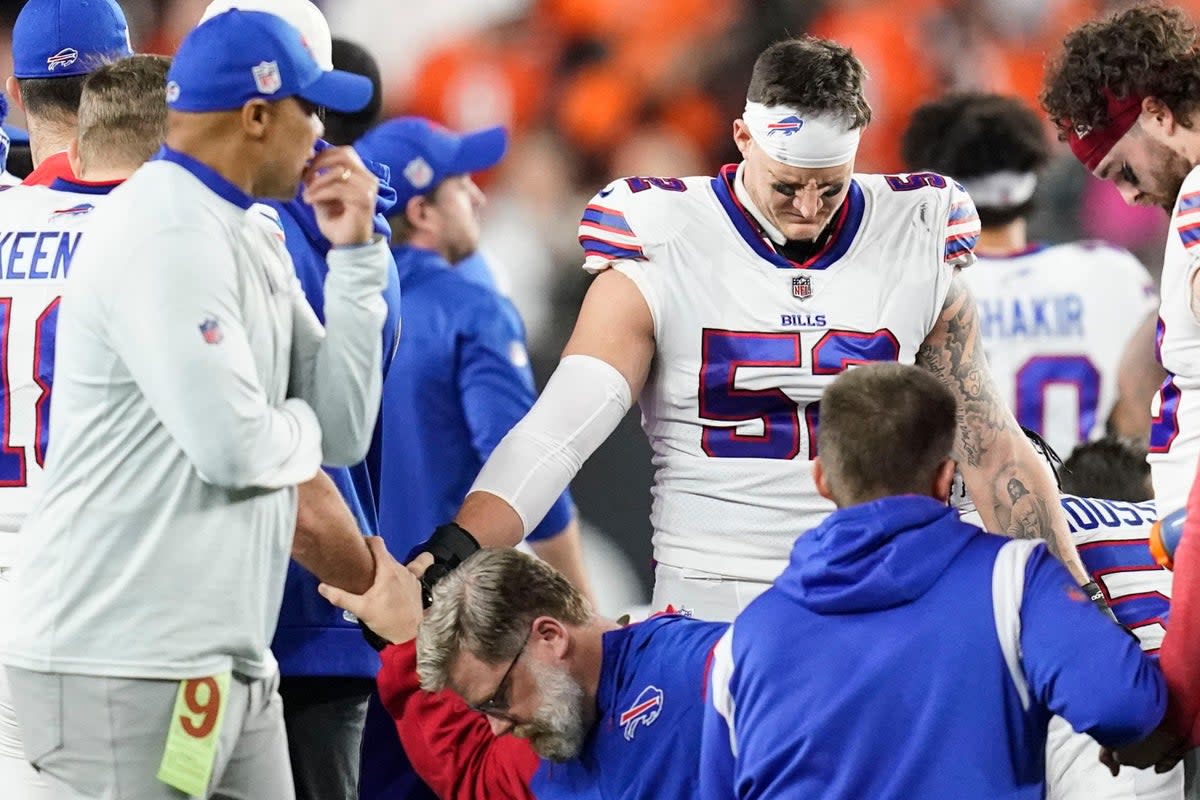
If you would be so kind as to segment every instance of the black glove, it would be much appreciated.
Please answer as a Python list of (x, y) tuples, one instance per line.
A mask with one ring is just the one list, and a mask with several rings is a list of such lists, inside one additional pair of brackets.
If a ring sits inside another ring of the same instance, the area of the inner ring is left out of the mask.
[(434, 563), (428, 567), (421, 579), (423, 607), (428, 608), (432, 602), (432, 589), (437, 583), (471, 555), (480, 549), (479, 543), (469, 532), (457, 524), (452, 522), (438, 527), (427, 541), (410, 553), (409, 561), (426, 552), (433, 556)]
[(1090, 581), (1080, 587), (1091, 602), (1095, 605), (1108, 617), (1114, 622), (1119, 622), (1105, 600), (1103, 592), (1099, 586), (1095, 581)]
[[(424, 608), (429, 608), (432, 603), (432, 590), (435, 584), (475, 552), (481, 549), (476, 539), (467, 531), (455, 523), (451, 522), (438, 527), (427, 541), (416, 547), (409, 554), (406, 561), (410, 562), (424, 552), (430, 553), (434, 559), (434, 563), (428, 567), (420, 580), (422, 588), (422, 603)], [(389, 643), (369, 628), (366, 624), (359, 620), (359, 625), (365, 639), (376, 651), (382, 651)]]

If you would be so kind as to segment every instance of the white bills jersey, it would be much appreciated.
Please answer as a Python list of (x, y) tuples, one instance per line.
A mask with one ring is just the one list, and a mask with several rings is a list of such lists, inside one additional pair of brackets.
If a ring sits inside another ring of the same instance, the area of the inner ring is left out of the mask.
[(980, 257), (977, 265), (962, 276), (974, 296), (993, 380), (1021, 425), (1042, 435), (1056, 451), (1067, 455), (1076, 444), (1101, 436), (1118, 397), (1117, 380), (1120, 357), (1135, 330), (1157, 306), (1157, 291), (1147, 269), (1129, 252), (1097, 242), (1081, 242), (1052, 246), (1034, 245), (1023, 252), (1006, 257)]
[[(1156, 656), (1161, 646), (1168, 618), (1173, 574), (1156, 564), (1147, 547), (1151, 526), (1157, 515), (1155, 501), (1136, 503), (1063, 495), (1061, 503), (1083, 565), (1102, 590), (1109, 605), (1119, 622), (1137, 636), (1144, 652)], [(1163, 775), (1150, 770), (1123, 769), (1115, 779), (1099, 761), (1099, 745), (1087, 735), (1075, 733), (1067, 722), (1056, 716), (1049, 725), (1046, 754), (1047, 800), (1183, 800), (1183, 772), (1180, 766)]]
[(1160, 362), (1168, 374), (1152, 405), (1153, 415), (1148, 459), (1151, 466), (1157, 506), (1162, 516), (1185, 507), (1189, 491), (1196, 476), (1200, 447), (1200, 326), (1196, 314), (1198, 307), (1192, 300), (1192, 280), (1200, 261), (1200, 169), (1194, 169), (1185, 180), (1173, 213), (1164, 256), (1156, 351)]
[(19, 186), (0, 190), (0, 404), (0, 437), (0, 567), (11, 565), (16, 545), (16, 534), (31, 509), (43, 479), (43, 468), (48, 440), (50, 406), (59, 300), (72, 260), (94, 208), (105, 201), (109, 185), (72, 185), (70, 192), (39, 186)]
[(851, 365), (877, 361), (911, 362), (938, 319), (957, 267), (971, 263), (980, 225), (973, 204), (959, 185), (937, 174), (855, 175), (824, 247), (799, 264), (772, 246), (751, 208), (736, 166), (729, 165), (717, 177), (619, 179), (598, 193), (586, 207), (579, 230), (589, 272), (616, 269), (636, 283), (652, 313), (657, 352), (639, 402), (656, 469), (652, 511), (655, 557), (662, 564), (744, 580), (771, 581), (784, 569), (795, 537), (819, 523), (834, 507), (817, 493), (812, 477), (821, 392), (839, 373)]

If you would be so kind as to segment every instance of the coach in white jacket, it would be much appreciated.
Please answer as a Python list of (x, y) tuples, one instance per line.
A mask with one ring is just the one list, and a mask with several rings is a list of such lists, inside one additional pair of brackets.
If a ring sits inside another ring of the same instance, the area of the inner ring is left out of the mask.
[[(297, 519), (297, 485), (312, 480), (322, 462), (349, 465), (365, 456), (378, 410), (387, 248), (371, 231), (377, 183), (348, 148), (330, 149), (308, 163), (321, 128), (317, 106), (356, 111), (372, 94), (369, 80), (318, 67), (297, 31), (273, 15), (232, 10), (199, 26), (184, 40), (169, 74), (167, 147), (110, 196), (76, 255), (61, 305), (45, 491), (22, 532), (27, 554), (17, 571), (15, 635), (5, 653), (28, 759), (71, 797), (251, 796), (270, 800), (293, 797), (271, 642)], [(302, 179), (323, 233), (332, 243), (326, 289), (326, 329), (317, 322), (299, 287), (279, 229), (252, 197), (292, 198)], [(373, 559), (360, 536), (331, 537), (300, 559), (327, 582), (369, 586)]]

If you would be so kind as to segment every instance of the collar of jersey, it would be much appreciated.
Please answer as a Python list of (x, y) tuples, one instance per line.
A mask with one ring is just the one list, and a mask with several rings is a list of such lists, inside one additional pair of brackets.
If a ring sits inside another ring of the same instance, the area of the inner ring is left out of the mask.
[(166, 161), (179, 165), (199, 180), (208, 188), (223, 199), (245, 210), (250, 208), (255, 200), (207, 165), (183, 153), (174, 150), (164, 145), (152, 159)]
[(712, 179), (712, 189), (738, 232), (754, 252), (777, 267), (788, 268), (824, 269), (833, 264), (847, 252), (857, 233), (863, 218), (865, 203), (862, 191), (856, 181), (852, 180), (846, 198), (832, 223), (834, 229), (825, 246), (818, 252), (804, 262), (793, 261), (777, 251), (762, 227), (736, 196), (733, 183), (737, 175), (738, 165), (730, 164), (723, 167), (718, 176)]
[(49, 185), (52, 190), (92, 195), (107, 195), (115, 188), (124, 181), (91, 182), (78, 179), (70, 179), (62, 177), (58, 177)]

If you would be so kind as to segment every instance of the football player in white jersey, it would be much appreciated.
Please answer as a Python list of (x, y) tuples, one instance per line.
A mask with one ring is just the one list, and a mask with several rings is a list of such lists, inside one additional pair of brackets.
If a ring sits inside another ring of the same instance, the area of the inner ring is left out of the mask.
[[(1129, 204), (1162, 206), (1171, 216), (1161, 280), (1157, 338), (1159, 361), (1168, 373), (1152, 408), (1153, 418), (1149, 451), (1156, 502), (1161, 518), (1186, 506), (1200, 458), (1200, 168), (1200, 35), (1185, 11), (1146, 4), (1076, 28), (1064, 38), (1063, 50), (1047, 70), (1041, 101), (1078, 160), (1098, 178), (1112, 181)], [(1196, 634), (1200, 607), (1195, 599), (1200, 588), (1200, 548), (1189, 546), (1185, 528), (1184, 540), (1175, 557), (1173, 623), (1162, 645), (1161, 662), (1172, 694), (1164, 728), (1194, 746), (1200, 742), (1200, 637)], [(1159, 751), (1120, 752), (1122, 763), (1152, 764), (1172, 746), (1168, 741)]]
[[(1083, 563), (1102, 590), (1117, 620), (1139, 638), (1144, 652), (1157, 655), (1164, 638), (1171, 600), (1172, 574), (1156, 563), (1148, 548), (1149, 531), (1157, 516), (1147, 472), (1144, 449), (1125, 440), (1108, 437), (1077, 447), (1060, 470), (1064, 494), (1061, 501)], [(1183, 796), (1183, 770), (1179, 766), (1163, 774), (1148, 770), (1123, 770), (1115, 777), (1098, 761), (1099, 745), (1087, 735), (1074, 733), (1060, 717), (1050, 724), (1047, 746), (1047, 799), (1052, 800), (1180, 800)]]
[(637, 397), (657, 469), (652, 517), (657, 568), (654, 604), (684, 606), (701, 618), (730, 619), (782, 571), (796, 536), (819, 523), (834, 507), (815, 490), (811, 474), (822, 389), (852, 364), (876, 361), (916, 362), (931, 370), (953, 390), (963, 412), (957, 454), (990, 528), (1048, 540), (1083, 584), (1088, 581), (1071, 543), (1052, 480), (1029, 446), (988, 377), (974, 304), (956, 272), (971, 263), (979, 224), (971, 199), (955, 182), (933, 173), (885, 176), (853, 173), (858, 140), (871, 112), (863, 93), (864, 70), (848, 49), (834, 42), (806, 36), (773, 44), (756, 60), (744, 112), (733, 124), (733, 137), (745, 160), (709, 178), (621, 178), (601, 190), (586, 207), (580, 228), (586, 270), (596, 274), (561, 362), (538, 403), (492, 454), (455, 521), (487, 545), (514, 545), (539, 519), (589, 454), (607, 437)]
[[(78, 137), (67, 148), (75, 180), (58, 178), (52, 186), (16, 186), (0, 191), (0, 360), (0, 397), (3, 440), (0, 444), (0, 621), (10, 621), (10, 572), (18, 546), (18, 532), (42, 483), (52, 389), (58, 303), (77, 246), (85, 236), (94, 209), (105, 202), (105, 196), (159, 149), (165, 132), (165, 85), (169, 60), (159, 56), (134, 56), (99, 68), (87, 80), (80, 104)], [(0, 787), (2, 795), (37, 800), (49, 796), (47, 787), (25, 759), (17, 733), (5, 672), (0, 669)]]
[[(1062, 494), (1060, 501), (1081, 559), (1093, 580), (1099, 585), (1116, 620), (1138, 638), (1144, 652), (1157, 656), (1164, 638), (1171, 605), (1172, 574), (1157, 563), (1149, 550), (1150, 531), (1157, 517), (1142, 446), (1112, 436), (1078, 446), (1065, 464), (1037, 433), (1026, 430), (1029, 437), (1061, 482)], [(1178, 767), (1159, 774), (1151, 770), (1124, 770), (1114, 777), (1100, 760), (1101, 746), (1088, 735), (1075, 732), (1062, 717), (1054, 717), (1049, 724), (1046, 751), (1047, 800), (1182, 800), (1184, 789), (1183, 769)], [(952, 501), (966, 520), (978, 525), (980, 519), (958, 480), (952, 488)]]
[(1150, 426), (1149, 403), (1164, 376), (1153, 362), (1141, 365), (1130, 359), (1121, 370), (1123, 352), (1152, 352), (1157, 291), (1147, 269), (1129, 252), (1094, 240), (1049, 246), (1028, 240), (1027, 219), (1034, 206), (1038, 173), (1050, 158), (1042, 121), (1020, 99), (991, 94), (962, 93), (946, 95), (916, 109), (903, 136), (901, 148), (907, 167), (945, 173), (962, 182), (977, 207), (982, 227), (975, 250), (980, 262), (961, 276), (976, 299), (989, 364), (995, 383), (1021, 425), (1042, 435), (1058, 452), (1069, 452), (1076, 444), (1102, 436), (1108, 427), (1119, 435), (1146, 439)]

